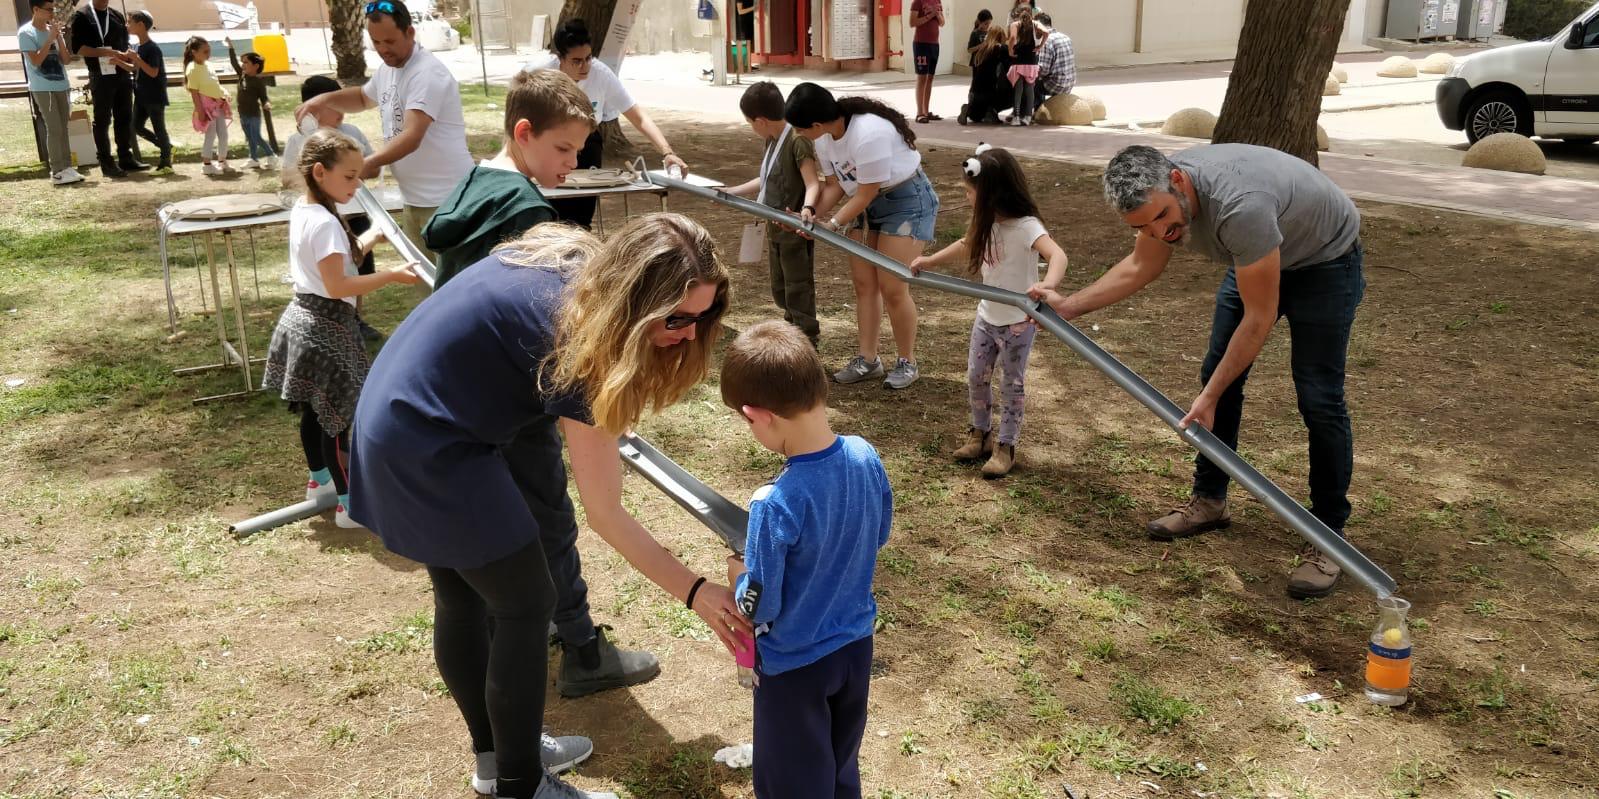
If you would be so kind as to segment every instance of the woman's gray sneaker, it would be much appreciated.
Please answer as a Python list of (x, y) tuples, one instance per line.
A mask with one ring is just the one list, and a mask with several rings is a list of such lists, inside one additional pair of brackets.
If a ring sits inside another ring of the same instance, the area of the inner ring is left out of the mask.
[(919, 379), (919, 370), (916, 364), (904, 358), (899, 358), (893, 369), (888, 372), (884, 382), (885, 387), (892, 389), (905, 389)]
[(865, 380), (883, 376), (884, 372), (881, 360), (875, 360), (869, 363), (862, 355), (857, 355), (848, 362), (845, 367), (833, 375), (834, 380), (841, 384), (851, 384)]
[(586, 760), (593, 754), (594, 748), (591, 740), (582, 736), (552, 736), (548, 734), (542, 734), (541, 747), (541, 762), (544, 768), (553, 774), (559, 774), (571, 770)]

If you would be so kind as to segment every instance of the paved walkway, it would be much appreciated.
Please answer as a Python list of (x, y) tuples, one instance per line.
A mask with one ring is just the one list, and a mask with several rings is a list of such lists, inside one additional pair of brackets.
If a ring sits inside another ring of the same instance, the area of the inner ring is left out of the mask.
[[(1328, 153), (1319, 156), (1321, 169), (1354, 198), (1450, 210), (1499, 219), (1599, 232), (1599, 183), (1568, 179)], [(982, 141), (1032, 156), (1102, 167), (1119, 149), (1132, 144), (1147, 144), (1169, 152), (1196, 145), (1196, 140), (1125, 131), (1039, 126), (1024, 128), (989, 126), (964, 128), (947, 121), (917, 126), (920, 139), (931, 144), (973, 148)]]

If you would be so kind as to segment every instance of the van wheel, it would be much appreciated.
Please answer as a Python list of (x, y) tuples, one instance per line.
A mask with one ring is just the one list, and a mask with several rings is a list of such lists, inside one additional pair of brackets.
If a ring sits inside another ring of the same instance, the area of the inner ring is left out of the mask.
[(1498, 133), (1509, 132), (1531, 137), (1533, 130), (1531, 113), (1523, 98), (1511, 92), (1503, 91), (1492, 91), (1475, 98), (1466, 109), (1464, 128), (1469, 142), (1474, 143), (1483, 138)]

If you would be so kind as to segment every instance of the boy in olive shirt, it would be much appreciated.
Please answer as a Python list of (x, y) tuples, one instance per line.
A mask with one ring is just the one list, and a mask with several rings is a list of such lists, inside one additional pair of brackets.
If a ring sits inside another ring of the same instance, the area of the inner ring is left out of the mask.
[[(740, 109), (754, 133), (766, 142), (760, 173), (755, 179), (726, 191), (736, 196), (753, 197), (770, 207), (796, 214), (805, 208), (814, 208), (820, 189), (815, 151), (812, 141), (796, 134), (784, 121), (784, 99), (779, 88), (769, 80), (749, 86), (740, 100)], [(772, 297), (787, 321), (802, 330), (813, 345), (818, 344), (820, 328), (816, 315), (813, 271), (814, 241), (770, 223), (767, 232)]]

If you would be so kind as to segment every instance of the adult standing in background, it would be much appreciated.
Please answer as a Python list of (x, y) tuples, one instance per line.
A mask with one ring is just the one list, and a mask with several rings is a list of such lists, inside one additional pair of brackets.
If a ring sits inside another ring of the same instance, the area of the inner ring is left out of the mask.
[[(93, 101), (92, 126), (97, 158), (105, 175), (114, 178), (125, 177), (127, 172), (150, 169), (149, 165), (138, 161), (135, 155), (132, 118), (134, 90), (133, 75), (134, 64), (129, 44), (129, 32), (122, 12), (109, 8), (109, 0), (91, 0), (75, 13), (71, 22), (71, 41), (77, 55), (84, 57), (90, 76), (90, 89)], [(113, 126), (116, 149), (112, 152), (110, 131)]]
[(1058, 30), (1053, 29), (1051, 16), (1046, 13), (1040, 13), (1034, 18), (1045, 37), (1038, 53), (1039, 72), (1036, 93), (1036, 102), (1039, 107), (1051, 97), (1069, 93), (1074, 89), (1077, 77), (1074, 48), (1068, 35)]
[[(591, 38), (585, 22), (580, 19), (570, 19), (557, 28), (552, 37), (553, 56), (524, 64), (523, 70), (558, 69), (576, 81), (590, 101), (596, 121), (600, 126), (625, 116), (638, 131), (646, 137), (662, 156), (666, 168), (676, 167), (686, 174), (688, 170), (686, 163), (676, 155), (662, 133), (642, 107), (638, 105), (609, 66), (595, 59)], [(561, 220), (587, 228), (591, 227), (598, 199), (590, 197), (551, 200)], [(604, 155), (603, 128), (597, 127), (587, 140), (578, 157), (578, 169), (601, 167)]]
[(64, 65), (70, 54), (55, 19), (53, 0), (30, 0), (31, 19), (20, 26), (17, 34), (19, 50), (22, 54), (29, 91), (45, 130), (48, 169), (53, 185), (65, 185), (85, 180), (71, 165), (68, 133), (70, 90)]
[(944, 12), (940, 0), (912, 0), (909, 22), (914, 30), (912, 46), (916, 79), (916, 121), (923, 124), (943, 118), (930, 112), (930, 103), (932, 86), (939, 60), (939, 30), (945, 23)]
[[(1202, 389), (1178, 427), (1196, 424), (1211, 430), (1226, 446), (1237, 449), (1245, 385), (1253, 364), (1278, 318), (1287, 317), (1292, 339), (1290, 366), (1301, 416), (1309, 432), (1309, 511), (1340, 536), (1352, 509), (1347, 497), (1353, 466), (1353, 436), (1345, 396), (1346, 355), (1355, 316), (1365, 288), (1359, 212), (1349, 197), (1323, 173), (1302, 160), (1270, 148), (1241, 144), (1201, 145), (1167, 156), (1146, 145), (1127, 146), (1112, 159), (1104, 174), (1104, 195), (1136, 234), (1132, 252), (1086, 288), (1064, 297), (1053, 291), (1030, 292), (1068, 320), (1121, 301), (1163, 274), (1175, 246), (1186, 246), (1227, 267), (1216, 296), (1208, 351), (1201, 368)], [(1229, 477), (1219, 466), (1199, 454), (1188, 504), (1146, 525), (1149, 536), (1166, 542), (1229, 526), (1226, 500)], [(1306, 543), (1287, 580), (1287, 594), (1298, 599), (1325, 596), (1333, 590), (1342, 569), (1323, 552)]]
[(391, 166), (404, 204), (402, 227), (408, 238), (425, 251), (420, 230), (474, 165), (467, 143), (458, 83), (445, 65), (417, 42), (411, 14), (402, 0), (376, 0), (364, 5), (367, 32), (383, 64), (367, 84), (317, 96), (295, 109), (296, 121), (330, 111), (352, 113), (376, 107), (380, 112), (384, 145), (365, 159), (362, 179), (375, 177), (382, 166)]

